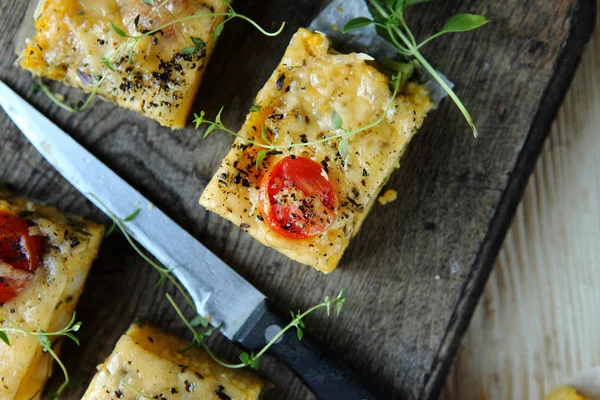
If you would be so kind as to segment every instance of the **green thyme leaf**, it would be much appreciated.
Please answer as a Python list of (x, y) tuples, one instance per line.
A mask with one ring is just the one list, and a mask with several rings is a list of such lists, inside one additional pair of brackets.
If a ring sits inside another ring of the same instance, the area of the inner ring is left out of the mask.
[(261, 127), (261, 137), (266, 143), (270, 143), (268, 138), (267, 135), (265, 126), (264, 123)]
[(116, 71), (115, 70), (111, 62), (107, 59), (103, 57), (101, 60), (102, 60), (102, 64), (106, 66), (109, 70), (114, 71)]
[(202, 39), (194, 37), (190, 37), (191, 41), (193, 42), (194, 46), (200, 50), (204, 48), (206, 45), (204, 41)]
[(139, 214), (141, 210), (142, 209), (138, 208), (132, 213), (128, 216), (123, 219), (123, 221), (128, 222), (134, 220)]
[(338, 147), (338, 151), (341, 157), (344, 158), (345, 158), (347, 154), (349, 142), (348, 144), (348, 138), (344, 138), (339, 142)]
[(342, 129), (342, 123), (343, 125), (342, 117), (334, 110), (333, 109), (331, 120), (331, 122), (333, 129), (337, 130), (338, 129)]
[(119, 36), (124, 37), (130, 37), (130, 36), (126, 34), (123, 30), (118, 27), (112, 22), (110, 22), (112, 28)]
[(239, 357), (242, 362), (245, 366), (249, 366), (251, 363), (250, 357), (248, 353), (244, 352), (242, 353), (241, 353)]
[(258, 152), (256, 161), (255, 166), (258, 169), (260, 165), (269, 151), (267, 150), (262, 150)]
[(217, 128), (217, 126), (215, 125), (210, 125), (206, 130), (204, 136), (203, 134), (203, 139), (204, 139), (209, 136), (211, 132)]
[(31, 94), (35, 94), (39, 92), (41, 90), (41, 86), (39, 84), (35, 83), (30, 87), (30, 92)]
[(155, 5), (155, 1), (153, 0), (141, 0), (143, 4), (145, 4), (151, 6)]
[(225, 21), (223, 21), (216, 27), (213, 33), (213, 41), (216, 41), (219, 37), (224, 29)]
[(221, 124), (221, 116), (224, 109), (224, 107), (223, 105), (217, 114), (215, 118), (215, 123), (217, 124)]
[(205, 114), (205, 112), (203, 111), (201, 111), (200, 115), (196, 114), (194, 114), (194, 122), (196, 126), (196, 129), (198, 129), (201, 124), (205, 122), (204, 118)]
[(201, 315), (197, 314), (190, 322), (190, 325), (194, 327), (202, 326), (203, 327), (208, 327), (208, 323), (206, 319), (201, 316)]
[(456, 32), (465, 32), (473, 30), (478, 28), (490, 22), (490, 20), (483, 16), (474, 14), (464, 13), (459, 13), (449, 18), (444, 25), (442, 29), (436, 36), (447, 33)]
[(345, 24), (342, 30), (343, 33), (349, 32), (349, 31), (361, 28), (372, 24), (376, 22), (374, 20), (364, 17), (359, 17), (352, 19)]
[(258, 105), (254, 105), (250, 107), (249, 111), (252, 112), (256, 112), (260, 110), (262, 108)]
[(195, 46), (190, 46), (183, 49), (179, 52), (179, 54), (184, 55), (191, 55), (195, 54), (199, 52), (199, 49)]
[(258, 369), (260, 366), (260, 359), (252, 351), (250, 358), (250, 367), (254, 369)]
[(5, 332), (0, 331), (0, 340), (7, 344), (5, 345), (10, 345), (10, 342), (8, 337)]
[(299, 340), (302, 340), (303, 336), (303, 331), (301, 327), (299, 326), (296, 327), (297, 331), (297, 336)]

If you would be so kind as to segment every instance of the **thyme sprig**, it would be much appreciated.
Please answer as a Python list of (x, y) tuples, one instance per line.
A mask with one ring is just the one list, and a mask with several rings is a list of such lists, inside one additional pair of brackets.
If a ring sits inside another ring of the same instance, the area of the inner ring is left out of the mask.
[(289, 330), (295, 328), (296, 330), (298, 339), (301, 340), (304, 336), (304, 318), (315, 311), (321, 308), (326, 308), (327, 312), (327, 316), (330, 316), (332, 307), (335, 307), (336, 315), (340, 315), (345, 300), (342, 289), (336, 297), (332, 298), (326, 295), (322, 303), (315, 305), (303, 312), (299, 311), (295, 314), (291, 312), (292, 321), (283, 328), (256, 354), (253, 352), (249, 353), (245, 352), (241, 353), (239, 357), (242, 362), (236, 364), (228, 363), (222, 360), (215, 355), (204, 340), (212, 334), (215, 328), (211, 328), (208, 330), (199, 331), (193, 320), (189, 321), (174, 301), (171, 296), (167, 294), (167, 298), (193, 336), (192, 341), (183, 351), (193, 347), (201, 347), (219, 364), (224, 367), (232, 369), (238, 369), (246, 367), (258, 368), (260, 364), (260, 359), (269, 348), (273, 345)]
[[(256, 163), (257, 169), (267, 154), (278, 150), (296, 147), (309, 146), (334, 140), (340, 139), (338, 143), (338, 151), (341, 157), (346, 157), (349, 143), (349, 137), (361, 132), (366, 131), (374, 127), (383, 121), (388, 115), (392, 108), (400, 87), (405, 78), (402, 73), (398, 72), (397, 74), (391, 77), (392, 85), (392, 94), (381, 115), (369, 124), (351, 130), (343, 128), (343, 121), (341, 116), (334, 109), (331, 118), (331, 135), (327, 135), (322, 139), (311, 141), (304, 141), (297, 143), (276, 144), (269, 140), (264, 123), (261, 128), (261, 135), (262, 141), (255, 140), (244, 136), (224, 125), (221, 118), (224, 107), (221, 108), (213, 121), (205, 118), (205, 112), (201, 110), (200, 114), (194, 114), (194, 122), (197, 129), (203, 124), (207, 124), (208, 126), (204, 134), (203, 138), (209, 136), (214, 130), (218, 130), (226, 132), (238, 138), (247, 143), (254, 145), (263, 149), (258, 152)], [(251, 107), (256, 111), (256, 106)]]
[[(194, 311), (194, 317), (189, 320), (170, 294), (166, 292), (166, 297), (180, 319), (192, 334), (192, 339), (188, 345), (179, 352), (184, 352), (194, 347), (199, 347), (204, 349), (212, 359), (223, 367), (237, 369), (247, 367), (258, 368), (260, 358), (272, 345), (276, 343), (283, 334), (292, 328), (296, 328), (297, 334), (299, 340), (303, 339), (304, 317), (321, 308), (326, 308), (329, 317), (333, 306), (336, 310), (336, 315), (340, 314), (345, 300), (342, 289), (336, 297), (332, 298), (325, 296), (324, 301), (303, 312), (291, 313), (292, 319), (290, 323), (279, 332), (256, 354), (243, 352), (240, 356), (241, 363), (231, 364), (219, 359), (204, 341), (219, 328), (210, 326), (209, 321), (200, 315), (189, 295), (185, 289), (172, 274), (172, 269), (166, 268), (153, 261), (135, 242), (127, 230), (125, 222), (133, 221), (142, 211), (137, 209), (127, 217), (120, 219), (113, 213), (95, 196), (90, 194), (102, 207), (112, 220), (113, 224), (109, 232), (118, 228), (124, 235), (131, 246), (142, 258), (153, 266), (161, 275), (158, 285), (163, 284), (166, 278), (171, 281), (183, 296)], [(135, 392), (142, 396), (141, 392)], [(131, 390), (136, 390), (130, 387)]]
[(6, 333), (8, 332), (25, 334), (36, 339), (42, 347), (42, 351), (49, 354), (56, 362), (62, 370), (64, 377), (64, 381), (56, 391), (48, 394), (48, 400), (56, 400), (69, 385), (70, 379), (67, 369), (54, 350), (55, 338), (65, 337), (69, 338), (79, 345), (79, 339), (72, 333), (78, 331), (83, 323), (76, 321), (76, 313), (74, 312), (68, 324), (61, 330), (54, 332), (46, 332), (41, 329), (37, 331), (30, 331), (10, 319), (3, 319), (12, 326), (0, 328), (0, 338), (6, 345), (10, 346), (10, 339)]
[(88, 194), (92, 197), (100, 204), (112, 220), (112, 225), (107, 231), (107, 235), (111, 234), (117, 228), (119, 229), (127, 241), (137, 254), (141, 257), (159, 273), (159, 279), (156, 285), (156, 287), (160, 286), (168, 279), (182, 295), (188, 304), (195, 310), (195, 306), (190, 296), (177, 279), (172, 274), (172, 269), (161, 265), (153, 259), (142, 250), (131, 236), (124, 223), (133, 221), (140, 214), (141, 209), (136, 209), (129, 215), (121, 219), (118, 217), (111, 211), (93, 194)]
[[(118, 35), (127, 39), (116, 48), (101, 59), (102, 63), (107, 69), (96, 82), (91, 82), (92, 78), (87, 76), (81, 81), (86, 80), (85, 85), (92, 88), (92, 90), (82, 105), (78, 107), (70, 106), (60, 99), (38, 78), (38, 84), (42, 90), (50, 99), (54, 103), (67, 111), (75, 113), (84, 110), (90, 103), (102, 83), (110, 71), (115, 71), (116, 64), (127, 54), (128, 63), (133, 63), (133, 57), (136, 47), (142, 39), (161, 33), (164, 29), (188, 20), (205, 17), (225, 17), (223, 21), (217, 25), (213, 33), (213, 41), (216, 41), (222, 32), (226, 23), (237, 18), (248, 22), (264, 35), (271, 37), (279, 35), (285, 27), (285, 21), (281, 24), (278, 30), (271, 32), (264, 29), (257, 22), (246, 16), (236, 12), (227, 0), (221, 0), (229, 6), (226, 12), (199, 13), (180, 18), (175, 18), (170, 11), (164, 7), (172, 0), (164, 0), (157, 4), (156, 0), (140, 0), (142, 3), (153, 7), (152, 11), (140, 22), (139, 15), (135, 21), (136, 29), (139, 34), (130, 35), (114, 23), (110, 23), (113, 31)], [(140, 26), (161, 9), (166, 10), (172, 20), (156, 28), (146, 30), (140, 29)], [(185, 55), (196, 54), (206, 46), (201, 39), (190, 36), (190, 46), (183, 48), (178, 54)], [(185, 38), (182, 31), (178, 28), (180, 34)], [(82, 74), (78, 73), (81, 79)]]
[(479, 136), (478, 131), (470, 114), (462, 102), (447, 82), (431, 65), (419, 51), (422, 47), (434, 39), (451, 32), (464, 32), (477, 29), (490, 21), (486, 18), (479, 15), (464, 13), (457, 14), (448, 19), (440, 31), (418, 43), (406, 22), (404, 16), (404, 8), (413, 5), (431, 1), (429, 0), (370, 0), (370, 10), (373, 18), (359, 17), (348, 21), (342, 31), (346, 32), (373, 24), (377, 27), (379, 34), (391, 43), (401, 55), (416, 61), (434, 78), (453, 100), (471, 128), (475, 137)]

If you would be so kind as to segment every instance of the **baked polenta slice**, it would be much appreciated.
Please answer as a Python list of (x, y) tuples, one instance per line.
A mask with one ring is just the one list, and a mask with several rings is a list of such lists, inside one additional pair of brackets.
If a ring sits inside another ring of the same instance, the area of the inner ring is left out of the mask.
[(188, 346), (186, 342), (147, 324), (136, 322), (129, 329), (118, 341), (111, 355), (98, 367), (98, 371), (87, 390), (82, 400), (110, 400), (115, 399), (132, 400), (139, 399), (141, 394), (150, 398), (175, 400), (179, 399), (194, 400), (228, 399), (235, 400), (253, 400), (258, 399), (265, 382), (257, 376), (247, 371), (224, 368), (212, 360), (207, 353), (197, 348), (193, 348), (185, 352), (179, 351)]
[[(255, 106), (239, 132), (240, 136), (263, 144), (265, 139), (279, 147), (260, 161), (259, 152), (266, 149), (240, 138), (236, 139), (220, 167), (201, 195), (200, 204), (240, 226), (256, 239), (293, 259), (327, 273), (335, 269), (349, 242), (358, 230), (393, 170), (399, 166), (399, 159), (405, 147), (420, 126), (427, 112), (432, 106), (425, 87), (407, 82), (394, 100), (390, 90), (388, 77), (373, 66), (372, 58), (364, 54), (339, 54), (331, 49), (329, 40), (325, 35), (300, 29), (293, 37), (279, 65), (256, 98)], [(337, 134), (334, 124), (340, 124), (346, 131), (359, 130), (380, 118), (393, 100), (393, 105), (379, 124), (348, 137), (346, 154), (340, 155), (340, 139), (326, 139)], [(309, 144), (305, 146), (291, 146), (300, 143)]]
[[(15, 328), (14, 323), (31, 332), (39, 331), (54, 332), (63, 328), (69, 323), (91, 265), (97, 254), (104, 231), (103, 227), (77, 217), (67, 217), (53, 208), (17, 198), (8, 193), (0, 192), (0, 327)], [(44, 353), (38, 340), (25, 334), (7, 332), (10, 346), (0, 340), (0, 400), (27, 400), (40, 398), (44, 384), (52, 372), (53, 359), (48, 353)]]
[[(97, 93), (123, 107), (147, 115), (165, 126), (176, 128), (185, 126), (188, 114), (214, 46), (213, 34), (215, 29), (223, 20), (223, 16), (210, 15), (227, 11), (228, 6), (223, 0), (169, 0), (165, 1), (119, 0), (41, 0), (35, 14), (36, 35), (28, 43), (21, 57), (21, 66), (39, 77), (60, 81), (68, 85), (78, 87), (89, 93), (93, 91), (98, 81), (103, 80), (97, 87)], [(138, 36), (163, 26), (177, 19), (200, 14), (207, 16), (188, 19), (166, 27), (137, 41), (126, 36)]]

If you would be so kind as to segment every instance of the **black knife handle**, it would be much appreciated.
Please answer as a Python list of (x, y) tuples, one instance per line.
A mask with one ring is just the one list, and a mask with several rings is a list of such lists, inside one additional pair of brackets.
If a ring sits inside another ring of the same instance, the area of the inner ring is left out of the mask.
[[(380, 398), (360, 383), (359, 377), (346, 365), (338, 360), (317, 341), (306, 334), (299, 341), (296, 329), (292, 328), (284, 333), (280, 341), (271, 346), (268, 352), (288, 365), (318, 398), (325, 400), (375, 400)], [(289, 322), (266, 308), (263, 313), (247, 323), (242, 330), (236, 341), (246, 349), (250, 351), (260, 350), (278, 331), (287, 325)]]

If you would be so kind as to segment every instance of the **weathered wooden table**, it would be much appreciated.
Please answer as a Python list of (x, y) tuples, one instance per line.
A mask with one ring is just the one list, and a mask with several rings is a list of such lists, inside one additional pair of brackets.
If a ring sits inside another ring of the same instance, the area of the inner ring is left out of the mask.
[(573, 82), (554, 123), (499, 256), (465, 337), (453, 372), (447, 380), (444, 400), (471, 400), (502, 399), (506, 400), (541, 399), (555, 388), (582, 374), (600, 366), (600, 241), (600, 86), (600, 16), (596, 15), (596, 28)]
[[(214, 134), (205, 140), (192, 126), (174, 133), (147, 119), (98, 100), (85, 112), (73, 115), (54, 107), (42, 94), (31, 94), (31, 76), (14, 66), (13, 43), (28, 2), (0, 2), (0, 77), (158, 205), (285, 310), (304, 308), (345, 287), (347, 304), (340, 318), (328, 318), (321, 313), (308, 318), (306, 329), (320, 338), (365, 376), (389, 393), (389, 398), (436, 398), (456, 351), (557, 108), (570, 81), (593, 24), (594, 4), (593, 0), (481, 1), (461, 0), (414, 7), (408, 18), (415, 32), (425, 35), (434, 31), (449, 16), (461, 10), (487, 15), (494, 22), (476, 32), (441, 39), (424, 50), (426, 55), (457, 84), (457, 90), (476, 119), (482, 136), (476, 140), (450, 101), (429, 116), (388, 185), (399, 191), (399, 199), (390, 205), (375, 207), (335, 273), (326, 276), (297, 264), (255, 242), (241, 230), (197, 205), (199, 195), (230, 146), (231, 136)], [(68, 344), (62, 351), (67, 367), (83, 381), (64, 398), (78, 399), (98, 365), (135, 316), (141, 316), (180, 334), (185, 332), (163, 296), (165, 288), (153, 289), (158, 276), (133, 253), (121, 236), (109, 237), (91, 274), (77, 312), (85, 324), (80, 332), (81, 348)], [(210, 116), (225, 104), (227, 125), (239, 126), (256, 93), (273, 70), (296, 27), (307, 25), (324, 4), (320, 1), (251, 0), (237, 4), (238, 9), (266, 26), (277, 26), (283, 19), (289, 23), (281, 37), (266, 39), (242, 22), (232, 22), (222, 35), (197, 99), (196, 110), (205, 109)], [(54, 171), (25, 140), (3, 112), (0, 116), (0, 180), (28, 195), (57, 205), (64, 210), (102, 220), (106, 219)], [(268, 397), (275, 399), (304, 399), (312, 397), (292, 373), (271, 359), (265, 360), (261, 373), (277, 385)], [(213, 343), (223, 355), (234, 358), (238, 350), (221, 338), (214, 337)], [(60, 89), (75, 99), (79, 93)]]

